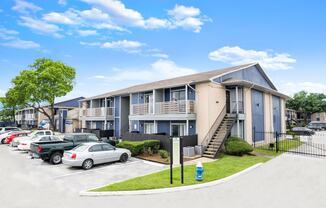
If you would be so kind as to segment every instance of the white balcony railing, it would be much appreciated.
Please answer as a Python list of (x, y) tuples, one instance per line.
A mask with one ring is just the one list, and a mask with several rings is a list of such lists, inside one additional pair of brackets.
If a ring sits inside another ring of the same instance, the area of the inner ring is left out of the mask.
[[(155, 102), (155, 114), (161, 115), (164, 114), (184, 114), (188, 113), (191, 114), (195, 113), (195, 101), (188, 101), (183, 100), (179, 101), (159, 102)], [(146, 115), (153, 114), (154, 110), (154, 105), (152, 104), (146, 103), (144, 104), (135, 104), (131, 105), (131, 115)]]
[(108, 107), (110, 108), (105, 109), (105, 107), (102, 107), (98, 108), (89, 108), (85, 110), (82, 110), (81, 114), (82, 116), (91, 117), (108, 117), (113, 116), (114, 110), (114, 108), (112, 107)]
[(35, 120), (35, 114), (26, 114), (25, 116), (25, 120)]

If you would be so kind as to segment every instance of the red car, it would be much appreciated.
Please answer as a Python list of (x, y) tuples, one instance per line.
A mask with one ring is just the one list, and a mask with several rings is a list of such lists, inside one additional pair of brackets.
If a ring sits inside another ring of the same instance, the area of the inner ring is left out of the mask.
[(10, 144), (14, 139), (14, 138), (18, 137), (27, 136), (32, 132), (29, 131), (20, 131), (16, 132), (12, 132), (5, 140), (5, 143), (8, 144)]

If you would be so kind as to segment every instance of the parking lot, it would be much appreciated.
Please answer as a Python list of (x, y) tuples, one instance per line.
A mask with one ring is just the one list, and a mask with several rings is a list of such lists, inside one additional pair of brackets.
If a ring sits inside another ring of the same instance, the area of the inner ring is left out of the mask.
[(85, 190), (115, 182), (158, 171), (166, 167), (167, 166), (141, 160), (134, 158), (129, 159), (127, 163), (121, 163), (119, 162), (95, 166), (93, 169), (86, 171), (80, 168), (73, 168), (62, 164), (56, 165), (52, 165), (39, 159), (33, 159), (25, 152), (18, 151), (6, 145), (0, 145), (0, 161), (2, 165), (0, 173), (1, 178), (0, 183), (1, 187), (19, 185), (20, 182), (33, 185), (31, 187), (35, 186), (45, 190), (51, 186), (51, 188), (60, 189), (64, 192), (77, 195), (81, 190)]

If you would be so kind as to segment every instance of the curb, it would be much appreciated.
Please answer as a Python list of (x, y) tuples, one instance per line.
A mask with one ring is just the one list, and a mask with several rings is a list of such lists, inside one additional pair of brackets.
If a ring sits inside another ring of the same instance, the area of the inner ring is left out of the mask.
[(261, 166), (264, 163), (259, 163), (232, 175), (221, 179), (205, 183), (193, 185), (183, 186), (171, 188), (167, 188), (155, 189), (146, 190), (124, 191), (118, 191), (100, 192), (96, 192), (82, 191), (78, 194), (81, 196), (91, 197), (110, 196), (122, 196), (143, 195), (147, 195), (158, 194), (175, 192), (200, 189), (205, 188), (206, 188), (218, 185), (224, 183), (233, 179), (237, 177), (253, 170)]

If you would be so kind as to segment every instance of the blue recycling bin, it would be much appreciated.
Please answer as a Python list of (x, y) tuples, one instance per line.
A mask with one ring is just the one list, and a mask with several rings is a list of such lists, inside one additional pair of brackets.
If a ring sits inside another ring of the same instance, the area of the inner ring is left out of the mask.
[(197, 181), (201, 181), (203, 180), (203, 176), (204, 170), (203, 166), (201, 162), (198, 162), (196, 166), (196, 179)]

